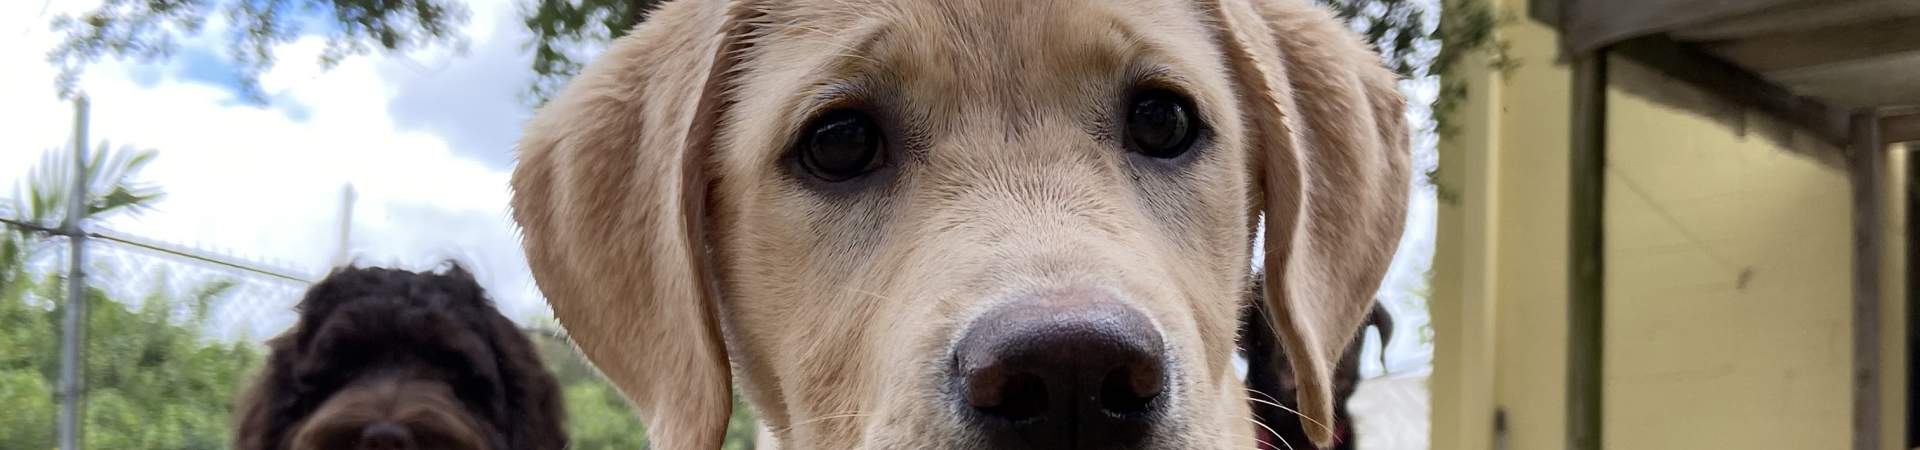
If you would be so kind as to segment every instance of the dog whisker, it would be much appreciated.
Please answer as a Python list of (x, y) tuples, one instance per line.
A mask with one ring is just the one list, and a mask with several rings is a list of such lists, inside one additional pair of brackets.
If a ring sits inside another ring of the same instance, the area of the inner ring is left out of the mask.
[[(1293, 446), (1283, 437), (1279, 433), (1268, 426), (1262, 423), (1256, 418), (1249, 417), (1247, 420), (1264, 430), (1273, 436), (1286, 446), (1287, 450), (1295, 450)], [(1256, 450), (1258, 450), (1259, 444), (1258, 446), (1259, 441), (1256, 438)], [(1279, 450), (1276, 446), (1273, 450)]]
[(1263, 404), (1277, 407), (1281, 407), (1281, 405), (1277, 403), (1266, 400), (1254, 398), (1250, 398), (1249, 400), (1254, 402)]
[(852, 411), (854, 412), (839, 413), (826, 415), (798, 422), (773, 430), (774, 432), (783, 433), (790, 431), (799, 427), (829, 420), (856, 418), (860, 418), (872, 416), (872, 414), (868, 412)]
[(895, 301), (895, 299), (876, 292), (868, 291), (856, 288), (843, 288), (845, 291), (857, 294), (859, 294), (871, 297), (876, 300), (885, 301)]
[(850, 45), (831, 38), (838, 38), (841, 34), (822, 29), (793, 22), (788, 22), (780, 25), (793, 29), (830, 38), (824, 42), (840, 51), (835, 53), (834, 56), (860, 60), (880, 66), (880, 62), (864, 55), (858, 54), (857, 49)]
[(1279, 400), (1271, 395), (1253, 388), (1246, 388), (1246, 391), (1253, 394), (1257, 394), (1264, 398), (1264, 399), (1278, 404)]
[[(1276, 400), (1270, 401), (1249, 397), (1250, 400), (1275, 407), (1292, 414), (1311, 423), (1325, 431), (1332, 432), (1332, 427), (1310, 417), (1305, 415), (1297, 410), (1281, 404)], [(1274, 398), (1255, 389), (1247, 388), (1249, 392), (1259, 393), (1269, 399)]]
[[(1235, 437), (1230, 431), (1222, 430), (1198, 430), (1195, 437), (1202, 440), (1221, 441), (1228, 441)], [(1252, 450), (1281, 450), (1280, 448), (1269, 445), (1265, 447), (1261, 446), (1256, 436), (1256, 443)], [(1259, 423), (1252, 418), (1246, 418), (1245, 420), (1253, 421), (1258, 426), (1270, 432), (1275, 431)], [(1288, 450), (1294, 450), (1290, 443), (1286, 442), (1282, 439)]]

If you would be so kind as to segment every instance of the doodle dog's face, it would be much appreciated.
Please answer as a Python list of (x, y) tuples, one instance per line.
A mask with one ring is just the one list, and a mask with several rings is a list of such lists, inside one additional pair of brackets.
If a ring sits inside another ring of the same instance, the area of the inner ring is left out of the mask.
[(349, 268), (338, 271), (314, 286), (300, 304), (301, 320), (292, 330), (270, 341), (267, 365), (239, 406), (235, 448), (255, 450), (562, 450), (567, 443), (557, 385), (519, 329), (495, 310), (466, 271), (457, 268), (441, 275), (382, 269)]
[(1224, 448), (1253, 446), (1247, 393), (1230, 365), (1257, 218), (1265, 217), (1269, 316), (1301, 379), (1301, 406), (1310, 420), (1329, 421), (1328, 374), (1366, 310), (1400, 233), (1407, 176), (1405, 129), (1392, 75), (1337, 20), (1301, 2), (1122, 0), (876, 1), (671, 2), (628, 38), (619, 39), (529, 124), (514, 179), (514, 207), (536, 278), (574, 339), (640, 408), (656, 446), (713, 449), (724, 430), (732, 374), (774, 436), (787, 448)]

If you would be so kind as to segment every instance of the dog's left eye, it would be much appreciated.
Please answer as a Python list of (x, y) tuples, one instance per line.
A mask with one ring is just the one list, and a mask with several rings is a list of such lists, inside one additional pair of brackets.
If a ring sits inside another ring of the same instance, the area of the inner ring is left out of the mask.
[(1126, 135), (1136, 152), (1153, 158), (1168, 159), (1179, 157), (1189, 150), (1198, 134), (1199, 122), (1194, 115), (1192, 103), (1184, 97), (1166, 90), (1154, 89), (1137, 94), (1132, 100), (1126, 120)]
[(826, 181), (833, 182), (850, 180), (880, 167), (884, 161), (883, 138), (878, 127), (869, 116), (855, 111), (835, 111), (822, 116), (809, 124), (799, 145), (799, 159), (808, 172)]

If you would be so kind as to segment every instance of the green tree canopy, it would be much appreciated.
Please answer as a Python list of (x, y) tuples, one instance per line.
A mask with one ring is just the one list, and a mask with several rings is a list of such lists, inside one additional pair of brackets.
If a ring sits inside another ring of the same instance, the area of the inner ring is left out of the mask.
[[(158, 287), (135, 305), (110, 298), (101, 288), (88, 288), (88, 337), (86, 341), (86, 444), (92, 449), (218, 449), (229, 443), (230, 409), (239, 381), (258, 366), (262, 357), (250, 344), (211, 342), (201, 336), (209, 314), (206, 306), (233, 286), (231, 282), (215, 281), (201, 285), (182, 297)], [(0, 420), (0, 447), (15, 449), (52, 449), (59, 348), (57, 333), (66, 303), (44, 301), (64, 292), (64, 279), (50, 275), (34, 283), (34, 296), (11, 293), (0, 300), (0, 345), (12, 350), (0, 356), (0, 403), (9, 411)]]
[(526, 27), (533, 35), (528, 44), (534, 51), (533, 69), (536, 77), (529, 89), (530, 97), (540, 103), (557, 92), (565, 83), (582, 69), (591, 56), (582, 54), (585, 48), (597, 48), (614, 39), (625, 35), (645, 19), (663, 0), (536, 0), (522, 3), (522, 12)]
[[(365, 53), (376, 48), (395, 53), (433, 45), (463, 45), (465, 40), (458, 30), (470, 13), (462, 0), (104, 0), (99, 8), (77, 15), (62, 15), (53, 20), (54, 29), (66, 32), (66, 38), (48, 57), (63, 69), (57, 84), (63, 95), (73, 92), (75, 79), (85, 66), (105, 56), (134, 57), (150, 62), (169, 56), (183, 38), (199, 34), (210, 14), (223, 13), (231, 25), (228, 56), (242, 69), (236, 75), (246, 94), (257, 96), (257, 75), (274, 64), (273, 46), (291, 41), (305, 32), (325, 33), (329, 43), (320, 63), (327, 67), (346, 56)], [(1314, 0), (1328, 6), (1347, 19), (1382, 52), (1389, 66), (1406, 77), (1439, 73), (1462, 55), (1485, 48), (1491, 41), (1493, 16), (1478, 0)], [(535, 76), (527, 92), (535, 102), (543, 102), (586, 64), (592, 51), (629, 32), (664, 0), (519, 0), (524, 23), (531, 36), (526, 44), (533, 52), (532, 70)], [(1450, 90), (1464, 90), (1464, 84)]]
[(76, 93), (76, 81), (86, 66), (103, 57), (131, 57), (148, 62), (171, 56), (183, 39), (200, 34), (209, 17), (223, 16), (230, 25), (227, 56), (242, 69), (235, 75), (245, 96), (261, 98), (256, 77), (274, 64), (273, 47), (292, 41), (307, 31), (325, 35), (328, 43), (319, 63), (327, 68), (347, 56), (365, 53), (374, 48), (390, 51), (404, 51), (436, 44), (459, 44), (464, 42), (457, 30), (468, 21), (468, 9), (459, 0), (104, 0), (98, 8), (76, 15), (60, 15), (52, 20), (53, 29), (67, 36), (49, 55), (49, 61), (62, 69), (55, 85), (63, 97)]

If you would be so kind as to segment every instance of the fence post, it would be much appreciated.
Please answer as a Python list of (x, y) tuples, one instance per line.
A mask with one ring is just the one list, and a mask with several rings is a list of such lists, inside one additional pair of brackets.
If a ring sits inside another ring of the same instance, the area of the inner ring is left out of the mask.
[(331, 263), (332, 268), (346, 265), (349, 259), (350, 239), (353, 209), (356, 198), (356, 192), (350, 182), (342, 187), (342, 200), (339, 218), (339, 241), (335, 256)]
[(67, 216), (61, 230), (70, 242), (67, 304), (65, 309), (62, 334), (60, 391), (61, 395), (60, 416), (58, 420), (58, 437), (61, 450), (81, 450), (84, 400), (83, 385), (83, 350), (86, 321), (86, 307), (84, 273), (84, 256), (85, 234), (80, 223), (85, 213), (88, 182), (85, 163), (88, 146), (87, 138), (88, 102), (85, 96), (75, 98), (72, 188), (68, 200)]

